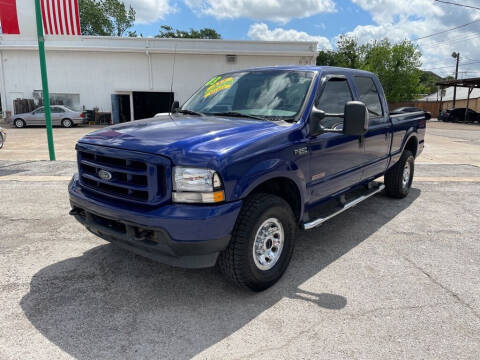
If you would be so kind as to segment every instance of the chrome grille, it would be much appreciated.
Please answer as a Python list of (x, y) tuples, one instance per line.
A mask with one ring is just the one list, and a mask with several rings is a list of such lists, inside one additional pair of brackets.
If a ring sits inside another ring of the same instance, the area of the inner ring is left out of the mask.
[[(171, 195), (170, 182), (166, 179), (169, 174), (169, 161), (163, 157), (131, 151), (84, 144), (77, 144), (77, 150), (80, 184), (86, 189), (111, 198), (137, 203), (155, 205), (164, 201)], [(100, 176), (105, 174), (109, 176)]]

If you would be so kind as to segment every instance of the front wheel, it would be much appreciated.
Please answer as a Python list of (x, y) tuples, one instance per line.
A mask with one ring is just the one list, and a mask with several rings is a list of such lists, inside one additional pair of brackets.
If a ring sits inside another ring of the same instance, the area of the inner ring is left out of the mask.
[(234, 284), (256, 291), (265, 290), (279, 280), (287, 268), (293, 253), (296, 227), (295, 217), (288, 202), (277, 196), (268, 194), (254, 194), (246, 199), (238, 218), (232, 234), (232, 238), (228, 247), (220, 254), (217, 264), (221, 272)]
[(14, 122), (14, 126), (17, 128), (24, 128), (26, 125), (25, 121), (22, 119), (15, 119)]
[(384, 177), (387, 195), (391, 197), (398, 198), (403, 198), (407, 196), (411, 187), (413, 181), (414, 171), (414, 156), (409, 150), (405, 150), (402, 155), (399, 161), (391, 168), (387, 171)]
[(2, 149), (4, 144), (4, 140), (2, 135), (0, 133), (0, 149)]

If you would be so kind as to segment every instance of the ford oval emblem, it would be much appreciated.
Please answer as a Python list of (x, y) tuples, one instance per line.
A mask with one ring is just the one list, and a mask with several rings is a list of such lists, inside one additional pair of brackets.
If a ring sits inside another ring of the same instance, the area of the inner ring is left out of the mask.
[(102, 169), (101, 168), (98, 172), (98, 176), (102, 179), (108, 181), (110, 181), (112, 179), (112, 175), (109, 171)]

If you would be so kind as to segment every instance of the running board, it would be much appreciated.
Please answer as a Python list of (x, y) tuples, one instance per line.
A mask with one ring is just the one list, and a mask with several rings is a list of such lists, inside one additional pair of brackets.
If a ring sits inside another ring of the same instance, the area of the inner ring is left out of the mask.
[(347, 203), (341, 208), (333, 213), (325, 217), (316, 219), (312, 221), (303, 224), (303, 228), (306, 230), (309, 230), (318, 226), (319, 226), (328, 220), (355, 206), (365, 200), (376, 194), (381, 191), (385, 188), (385, 184), (380, 184), (379, 186), (367, 194), (359, 197)]

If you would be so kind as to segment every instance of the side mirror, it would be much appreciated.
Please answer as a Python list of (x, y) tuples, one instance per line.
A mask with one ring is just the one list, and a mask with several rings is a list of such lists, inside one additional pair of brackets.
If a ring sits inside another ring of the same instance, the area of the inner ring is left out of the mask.
[(179, 103), (179, 101), (174, 101), (172, 104), (171, 109), (171, 113), (175, 113), (180, 106)]
[(345, 135), (356, 136), (362, 136), (367, 132), (368, 128), (369, 116), (367, 108), (365, 104), (359, 101), (350, 101), (345, 104), (344, 111), (344, 119), (343, 132)]

